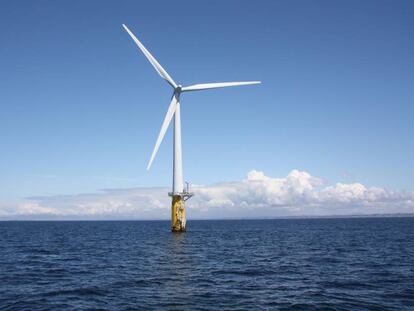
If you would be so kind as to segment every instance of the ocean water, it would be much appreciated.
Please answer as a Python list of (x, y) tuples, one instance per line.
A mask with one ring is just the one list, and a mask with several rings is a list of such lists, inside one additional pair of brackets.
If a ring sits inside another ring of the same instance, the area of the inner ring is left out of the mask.
[(319, 219), (188, 221), (188, 233), (171, 234), (168, 221), (0, 222), (0, 310), (414, 310), (414, 218), (355, 218), (351, 219)]

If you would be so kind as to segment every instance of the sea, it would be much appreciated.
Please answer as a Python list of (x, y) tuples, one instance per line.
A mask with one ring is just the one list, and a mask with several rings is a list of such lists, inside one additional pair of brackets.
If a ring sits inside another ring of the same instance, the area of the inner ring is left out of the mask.
[(0, 310), (271, 310), (414, 310), (414, 217), (376, 217), (372, 218), (340, 218), (249, 220), (189, 220), (186, 234), (171, 234), (168, 221), (0, 221)]

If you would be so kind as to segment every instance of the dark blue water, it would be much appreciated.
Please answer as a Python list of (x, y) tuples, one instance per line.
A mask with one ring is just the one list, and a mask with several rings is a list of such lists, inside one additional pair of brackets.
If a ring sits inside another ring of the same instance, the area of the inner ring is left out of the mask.
[(219, 221), (190, 221), (186, 234), (173, 234), (169, 232), (169, 223), (164, 221), (139, 222), (0, 222), (0, 310), (213, 310), (410, 310), (414, 310), (414, 218), (369, 218), (363, 219), (251, 220)]

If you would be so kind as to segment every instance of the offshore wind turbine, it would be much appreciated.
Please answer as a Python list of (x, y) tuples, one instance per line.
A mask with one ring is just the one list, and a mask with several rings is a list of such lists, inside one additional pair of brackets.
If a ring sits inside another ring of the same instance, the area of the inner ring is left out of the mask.
[(151, 166), (171, 121), (174, 116), (173, 156), (173, 182), (172, 191), (168, 195), (172, 197), (171, 218), (171, 230), (174, 232), (184, 232), (186, 227), (185, 205), (185, 201), (194, 195), (184, 188), (182, 160), (181, 122), (180, 111), (180, 95), (185, 92), (227, 87), (257, 84), (262, 83), (259, 81), (233, 82), (208, 83), (198, 84), (183, 87), (182, 85), (176, 83), (152, 55), (129, 29), (125, 24), (122, 25), (124, 28), (158, 73), (173, 89), (172, 99), (163, 122), (146, 170), (149, 170)]

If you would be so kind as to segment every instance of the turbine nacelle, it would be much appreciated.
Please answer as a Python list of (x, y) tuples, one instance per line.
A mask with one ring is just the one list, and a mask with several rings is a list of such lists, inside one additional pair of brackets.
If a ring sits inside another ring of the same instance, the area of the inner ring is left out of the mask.
[(180, 94), (182, 91), (182, 85), (177, 85), (177, 86), (174, 90), (175, 93)]

